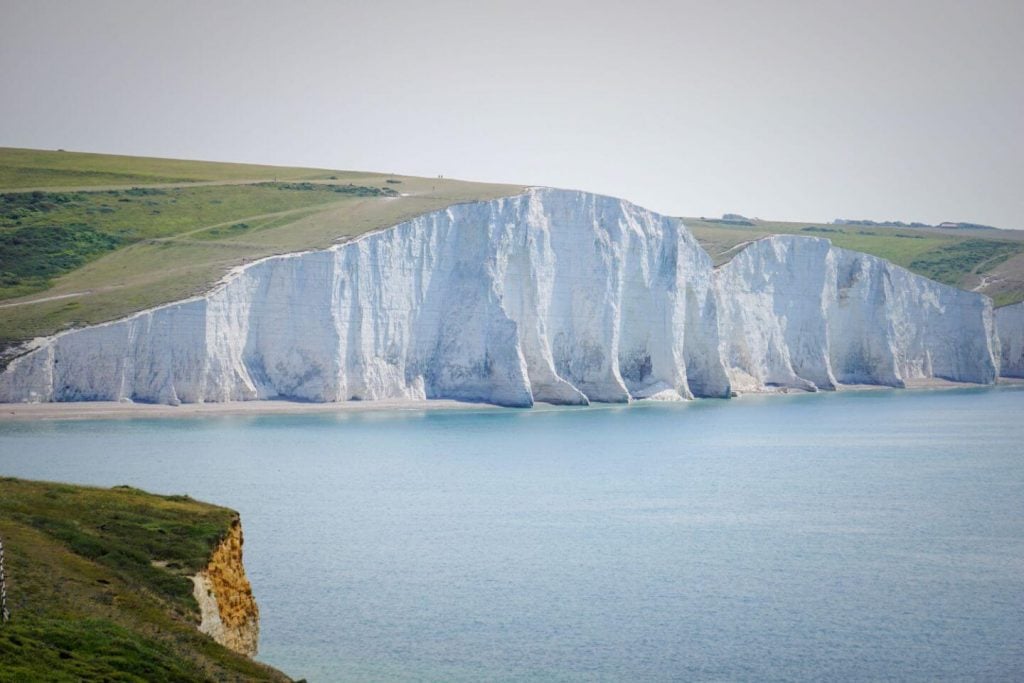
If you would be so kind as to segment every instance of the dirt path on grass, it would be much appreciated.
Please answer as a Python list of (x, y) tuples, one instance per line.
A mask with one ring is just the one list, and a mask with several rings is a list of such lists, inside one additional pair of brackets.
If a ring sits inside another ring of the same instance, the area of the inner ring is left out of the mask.
[(0, 304), (0, 308), (6, 308), (52, 301), (81, 296), (92, 293), (92, 290), (85, 290), (87, 291), (76, 292), (33, 299), (31, 300)]

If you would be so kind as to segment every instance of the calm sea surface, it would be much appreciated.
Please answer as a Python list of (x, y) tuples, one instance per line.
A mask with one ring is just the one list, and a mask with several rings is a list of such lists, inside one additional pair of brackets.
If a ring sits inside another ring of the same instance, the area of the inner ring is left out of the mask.
[(309, 681), (478, 680), (1021, 680), (1024, 676), (1024, 389), (1001, 389), (918, 392), (865, 392), (610, 408), (432, 412), (125, 421), (0, 423), (0, 475), (105, 485), (128, 484), (161, 493), (183, 493), (240, 510), (246, 535), (245, 560), (262, 612), (261, 659)]

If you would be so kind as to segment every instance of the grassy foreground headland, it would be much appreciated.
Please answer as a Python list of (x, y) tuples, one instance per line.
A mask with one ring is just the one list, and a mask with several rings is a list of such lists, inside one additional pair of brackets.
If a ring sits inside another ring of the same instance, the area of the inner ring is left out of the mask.
[[(0, 351), (32, 338), (71, 328), (113, 320), (141, 310), (206, 292), (232, 268), (271, 255), (324, 247), (458, 203), (519, 194), (525, 187), (363, 172), (134, 157), (70, 152), (0, 148)], [(728, 260), (748, 242), (771, 234), (786, 233), (830, 238), (835, 245), (884, 257), (928, 278), (991, 295), (998, 306), (1024, 300), (1024, 231), (772, 222), (685, 218), (686, 225), (718, 264)]]
[(0, 624), (0, 681), (289, 681), (284, 674), (228, 649), (198, 630), (200, 615), (189, 576), (202, 572), (237, 520), (237, 512), (192, 500), (185, 496), (158, 496), (128, 487), (104, 489), (4, 478), (0, 479), (0, 537), (3, 541), (10, 622)]

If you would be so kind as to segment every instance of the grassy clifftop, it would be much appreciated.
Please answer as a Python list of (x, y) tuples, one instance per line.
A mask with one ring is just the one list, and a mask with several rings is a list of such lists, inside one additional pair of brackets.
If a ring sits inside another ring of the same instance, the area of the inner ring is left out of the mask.
[(233, 267), (270, 255), (323, 247), (460, 202), (492, 199), (521, 192), (523, 187), (372, 173), (0, 148), (0, 348), (70, 327), (109, 321), (147, 308), (204, 292)]
[(5, 478), (0, 480), (0, 537), (4, 542), (10, 623), (0, 625), (0, 681), (44, 681), (114, 680), (135, 681), (288, 681), (285, 675), (226, 649), (198, 631), (199, 612), (188, 576), (201, 571), (237, 516), (235, 512), (182, 497), (157, 496), (123, 486), (108, 490)]
[(839, 247), (867, 253), (887, 259), (920, 275), (951, 285), (989, 295), (997, 306), (1024, 301), (1024, 230), (972, 230), (925, 227), (894, 227), (749, 220), (744, 224), (729, 224), (719, 220), (700, 218), (683, 218), (685, 224), (718, 264), (726, 262), (748, 242), (773, 234), (791, 234), (826, 238)]

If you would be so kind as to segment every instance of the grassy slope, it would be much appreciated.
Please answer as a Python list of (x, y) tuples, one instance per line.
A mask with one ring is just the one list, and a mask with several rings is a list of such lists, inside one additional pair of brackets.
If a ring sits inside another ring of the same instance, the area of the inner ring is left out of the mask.
[(162, 497), (123, 487), (109, 490), (0, 478), (0, 535), (4, 543), (11, 622), (0, 625), (0, 681), (38, 681), (119, 680), (129, 681), (288, 680), (283, 674), (225, 649), (197, 630), (198, 612), (187, 576), (201, 569), (235, 517), (235, 512), (182, 497)]
[(829, 225), (808, 223), (757, 221), (753, 226), (729, 225), (693, 218), (683, 218), (685, 224), (718, 264), (724, 263), (740, 250), (743, 243), (773, 234), (792, 234), (827, 238), (837, 246), (886, 258), (917, 273), (944, 283), (981, 292), (993, 297), (996, 305), (1004, 305), (1024, 300), (1024, 231), (971, 231), (930, 228), (901, 228)]
[(12, 148), (0, 148), (0, 189), (35, 188), (44, 189), (89, 187), (106, 188), (118, 186), (175, 183), (218, 182), (243, 180), (301, 180), (324, 179), (339, 172), (321, 169), (293, 168), (260, 165), (210, 162)]
[[(28, 278), (0, 288), (0, 347), (70, 327), (115, 319), (136, 311), (204, 292), (234, 266), (269, 255), (322, 247), (456, 203), (507, 196), (522, 191), (522, 187), (367, 173), (154, 159), (0, 148), (0, 193), (23, 193), (32, 188), (49, 188), (43, 199), (71, 193), (70, 201), (49, 203), (44, 211), (19, 212), (14, 219), (0, 220), (0, 232), (77, 225), (119, 238), (118, 248), (105, 254), (90, 254), (81, 266), (57, 277)], [(338, 191), (350, 185), (379, 192), (399, 192), (403, 197), (365, 196)], [(151, 188), (151, 192), (130, 191), (135, 186)], [(297, 180), (314, 181), (310, 186), (295, 185)]]

